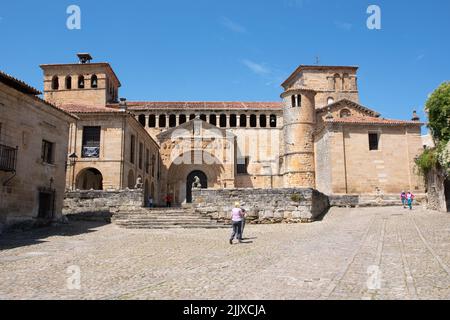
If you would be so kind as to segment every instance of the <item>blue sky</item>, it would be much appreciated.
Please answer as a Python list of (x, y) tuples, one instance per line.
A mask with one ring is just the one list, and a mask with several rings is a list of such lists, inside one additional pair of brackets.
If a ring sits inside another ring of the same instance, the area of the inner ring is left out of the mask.
[[(183, 1), (179, 0), (79, 1), (31, 1), (18, 0), (0, 2), (0, 68), (42, 90), (42, 76), (39, 64), (76, 62), (76, 52), (91, 52), (96, 62), (111, 62), (123, 85), (120, 95), (130, 100), (185, 101), (278, 101), (282, 90), (280, 85), (299, 64), (315, 64), (317, 55), (323, 65), (360, 65), (359, 84), (362, 103), (380, 112), (387, 118), (410, 119), (414, 107), (418, 109), (423, 120), (423, 106), (429, 93), (445, 80), (450, 80), (450, 0), (415, 1), (397, 0), (384, 1), (346, 0), (197, 0)], [(372, 4), (379, 5), (382, 11), (382, 30), (370, 30), (366, 27), (367, 7)], [(66, 29), (67, 7), (72, 4), (79, 5), (82, 13), (81, 31)]]

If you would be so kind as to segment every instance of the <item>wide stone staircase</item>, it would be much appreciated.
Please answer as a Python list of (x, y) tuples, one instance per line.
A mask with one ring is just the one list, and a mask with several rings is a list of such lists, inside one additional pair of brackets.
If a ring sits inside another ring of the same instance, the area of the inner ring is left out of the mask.
[(194, 229), (195, 228), (209, 229), (226, 228), (230, 228), (230, 225), (219, 222), (209, 217), (198, 214), (194, 214), (191, 209), (175, 208), (156, 208), (152, 209), (148, 208), (139, 208), (141, 209), (136, 209), (131, 212), (119, 212), (113, 215), (112, 220), (113, 223), (123, 228), (132, 229), (163, 229), (186, 228)]

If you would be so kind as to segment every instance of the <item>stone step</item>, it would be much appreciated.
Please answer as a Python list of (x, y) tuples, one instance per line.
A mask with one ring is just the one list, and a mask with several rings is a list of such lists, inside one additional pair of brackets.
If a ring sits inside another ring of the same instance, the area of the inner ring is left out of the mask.
[(114, 223), (119, 224), (123, 223), (136, 224), (172, 224), (176, 225), (181, 224), (217, 224), (217, 222), (216, 221), (204, 220), (181, 220), (177, 221), (167, 220), (129, 220), (123, 219), (125, 220), (114, 220)]

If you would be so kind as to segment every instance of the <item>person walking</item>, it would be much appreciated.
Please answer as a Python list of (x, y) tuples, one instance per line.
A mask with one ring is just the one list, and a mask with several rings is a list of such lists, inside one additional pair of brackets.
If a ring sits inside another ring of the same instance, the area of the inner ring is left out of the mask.
[(152, 196), (149, 196), (148, 201), (148, 206), (149, 208), (153, 208), (153, 200)]
[(404, 209), (406, 209), (407, 201), (407, 196), (405, 191), (402, 192), (400, 197), (401, 197), (402, 204)]
[(242, 238), (241, 234), (242, 222), (244, 214), (238, 202), (235, 203), (235, 207), (232, 211), (231, 215), (232, 225), (233, 231), (230, 240), (230, 245), (232, 245), (235, 238), (240, 242), (238, 243), (242, 243)]
[(415, 198), (415, 195), (410, 192), (408, 192), (406, 196), (408, 206), (410, 210), (412, 210), (413, 202)]
[(170, 208), (172, 205), (172, 201), (173, 199), (171, 195), (169, 194), (165, 197), (166, 203), (167, 208)]

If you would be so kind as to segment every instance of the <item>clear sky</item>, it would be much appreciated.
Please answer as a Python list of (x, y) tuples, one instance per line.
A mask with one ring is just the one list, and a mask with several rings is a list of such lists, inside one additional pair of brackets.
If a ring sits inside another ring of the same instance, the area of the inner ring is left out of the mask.
[[(359, 65), (359, 86), (362, 104), (379, 111), (386, 118), (410, 119), (413, 108), (417, 108), (424, 120), (423, 107), (428, 95), (442, 82), (450, 79), (450, 0), (413, 1), (399, 0), (197, 0), (132, 0), (126, 1), (48, 0), (34, 1), (16, 0), (0, 2), (0, 68), (42, 90), (42, 74), (38, 65), (48, 63), (71, 63), (77, 61), (75, 54), (79, 52), (90, 52), (96, 62), (110, 62), (122, 82), (121, 95), (129, 100), (168, 101), (278, 101), (282, 91), (280, 84), (301, 64), (315, 64), (317, 55), (323, 65)], [(366, 25), (367, 9), (373, 3), (381, 8), (381, 30), (369, 30)], [(69, 30), (66, 26), (68, 5), (78, 5), (81, 9), (81, 30)]]

